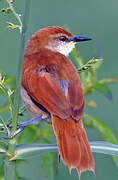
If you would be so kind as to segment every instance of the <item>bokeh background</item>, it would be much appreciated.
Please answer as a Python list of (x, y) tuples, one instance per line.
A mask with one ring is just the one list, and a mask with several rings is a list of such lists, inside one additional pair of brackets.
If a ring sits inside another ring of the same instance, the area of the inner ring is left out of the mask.
[[(83, 0), (61, 0), (57, 1), (53, 0), (48, 1), (46, 0), (41, 1), (41, 0), (32, 1), (31, 6), (31, 10), (29, 19), (29, 23), (27, 35), (27, 39), (36, 31), (41, 28), (48, 26), (57, 25), (70, 28), (71, 32), (74, 34), (91, 37), (93, 38), (93, 41), (85, 43), (80, 43), (80, 52), (81, 56), (89, 59), (93, 57), (103, 57), (104, 61), (100, 69), (99, 78), (110, 77), (115, 76), (118, 72), (118, 6), (118, 0), (93, 0), (89, 1)], [(12, 15), (5, 16), (0, 12), (0, 68), (2, 70), (10, 75), (14, 75), (17, 70), (17, 63), (19, 47), (19, 34), (18, 30), (14, 31), (9, 30), (5, 27), (7, 26), (6, 21), (15, 22), (15, 21)], [(118, 138), (118, 83), (117, 83), (110, 86), (113, 94), (113, 100), (109, 101), (98, 93), (94, 93), (91, 97), (87, 97), (93, 99), (97, 102), (98, 106), (97, 110), (90, 110), (88, 107), (86, 110), (87, 113), (91, 112), (90, 113), (94, 116), (98, 117), (110, 126)], [(82, 180), (88, 179), (95, 180), (118, 180), (118, 170), (115, 165), (111, 157), (107, 155), (99, 154), (94, 153), (96, 173), (95, 177), (91, 172), (86, 172), (82, 174)], [(20, 164), (19, 173), (31, 180), (43, 180), (43, 177), (41, 177), (41, 171), (40, 164), (41, 156), (28, 160), (28, 163), (24, 163)], [(58, 180), (65, 179), (72, 180), (78, 179), (77, 174), (74, 170), (71, 176), (69, 175), (68, 168), (65, 167), (62, 162), (61, 162), (58, 168), (58, 172), (54, 179)], [(90, 141), (102, 140), (102, 138), (97, 130), (93, 128), (87, 129), (88, 137)], [(24, 8), (24, 0), (17, 1), (15, 3), (17, 11), (22, 15)], [(5, 0), (0, 3), (0, 8), (6, 7)]]

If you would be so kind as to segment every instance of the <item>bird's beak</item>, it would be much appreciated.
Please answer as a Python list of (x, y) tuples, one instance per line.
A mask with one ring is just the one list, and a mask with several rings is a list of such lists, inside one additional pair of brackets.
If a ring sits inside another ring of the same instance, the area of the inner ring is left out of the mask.
[(76, 36), (71, 40), (74, 42), (78, 42), (85, 41), (92, 40), (92, 39), (88, 37)]

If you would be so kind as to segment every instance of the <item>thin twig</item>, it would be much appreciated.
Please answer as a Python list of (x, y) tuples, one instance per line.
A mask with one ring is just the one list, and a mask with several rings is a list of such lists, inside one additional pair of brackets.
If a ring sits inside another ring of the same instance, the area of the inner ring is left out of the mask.
[(10, 132), (5, 122), (4, 121), (4, 120), (0, 114), (0, 119), (3, 124), (4, 127), (7, 131), (9, 137), (10, 133)]
[(21, 33), (22, 29), (23, 25), (20, 17), (18, 13), (17, 14), (13, 6), (13, 3), (12, 3), (8, 0), (5, 1), (8, 3), (9, 7), (14, 15), (17, 21), (19, 22), (20, 26), (19, 27)]
[(9, 107), (8, 107), (10, 110), (11, 118), (13, 118), (13, 106), (12, 102), (11, 95), (13, 93), (10, 88), (9, 90), (6, 86), (5, 88), (4, 82), (0, 82), (0, 89), (5, 93), (8, 98), (9, 103)]
[(79, 72), (81, 72), (87, 70), (92, 67), (92, 66), (98, 62), (102, 61), (104, 59), (96, 59), (94, 58), (90, 60), (85, 64), (78, 69), (76, 70)]
[(26, 0), (25, 11), (23, 22), (23, 27), (21, 32), (20, 45), (19, 57), (18, 62), (18, 69), (16, 77), (16, 86), (14, 100), (14, 108), (13, 115), (12, 128), (13, 126), (12, 130), (12, 134), (17, 128), (18, 118), (19, 107), (20, 99), (20, 91), (21, 83), (22, 71), (24, 59), (24, 55), (25, 41), (25, 37), (27, 29), (28, 19), (29, 15), (30, 1), (31, 0)]

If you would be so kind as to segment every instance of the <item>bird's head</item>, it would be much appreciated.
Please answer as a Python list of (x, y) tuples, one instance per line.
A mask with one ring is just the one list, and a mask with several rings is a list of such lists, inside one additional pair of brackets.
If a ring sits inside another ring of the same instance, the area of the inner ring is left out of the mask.
[(46, 48), (51, 50), (54, 51), (58, 52), (66, 56), (70, 53), (75, 46), (76, 43), (79, 42), (91, 40), (91, 38), (79, 36), (75, 36), (71, 34), (71, 33), (64, 29), (58, 26), (54, 26), (50, 27), (47, 27), (40, 30), (35, 33), (30, 39), (26, 47), (26, 52), (24, 53), (28, 54), (35, 53), (39, 51), (41, 47), (42, 48)]

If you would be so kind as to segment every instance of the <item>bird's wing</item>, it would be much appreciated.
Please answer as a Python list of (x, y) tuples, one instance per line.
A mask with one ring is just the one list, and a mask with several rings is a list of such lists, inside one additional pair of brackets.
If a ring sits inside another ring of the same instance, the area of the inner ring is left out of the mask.
[[(77, 74), (72, 74), (75, 70), (72, 64), (65, 63), (65, 65), (64, 66), (64, 61), (60, 63), (57, 59), (61, 59), (59, 57), (53, 56), (53, 61), (51, 56), (50, 58), (49, 56), (47, 60), (43, 61), (43, 60), (47, 58), (47, 57), (43, 57), (40, 55), (32, 55), (32, 57), (30, 57), (31, 61), (30, 62), (29, 57), (25, 57), (23, 72), (22, 84), (23, 86), (27, 91), (30, 96), (31, 97), (37, 102), (43, 105), (48, 111), (54, 115), (58, 116), (63, 119), (67, 119), (71, 112), (73, 118), (78, 119), (79, 119), (79, 114), (81, 114), (81, 110), (83, 110), (83, 103), (80, 90), (79, 89), (80, 82), (79, 78)], [(69, 70), (69, 65), (70, 67), (70, 73)], [(65, 57), (67, 61), (69, 60)], [(80, 94), (77, 93), (79, 92)]]

